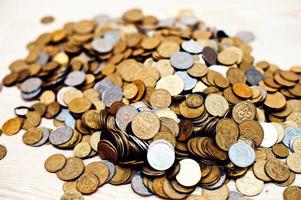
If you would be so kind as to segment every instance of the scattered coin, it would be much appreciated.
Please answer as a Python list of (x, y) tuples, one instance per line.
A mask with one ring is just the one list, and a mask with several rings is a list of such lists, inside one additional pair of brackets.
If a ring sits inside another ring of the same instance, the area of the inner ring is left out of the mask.
[(44, 164), (45, 169), (49, 172), (54, 173), (60, 171), (65, 165), (67, 160), (65, 156), (61, 154), (54, 154), (47, 158)]
[(1, 144), (0, 145), (0, 160), (1, 160), (6, 156), (7, 152), (7, 150), (5, 146)]
[(52, 16), (46, 16), (42, 18), (40, 19), (42, 20), (40, 20), (42, 24), (49, 24), (53, 22), (54, 21), (54, 17)]

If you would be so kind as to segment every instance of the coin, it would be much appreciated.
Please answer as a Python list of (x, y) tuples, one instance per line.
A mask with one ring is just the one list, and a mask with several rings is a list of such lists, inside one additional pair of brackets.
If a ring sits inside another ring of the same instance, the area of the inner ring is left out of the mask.
[(118, 127), (122, 130), (125, 130), (127, 126), (134, 118), (138, 113), (138, 111), (134, 108), (131, 106), (129, 106), (125, 105), (118, 109), (118, 110), (116, 114), (116, 123)]
[(261, 180), (267, 182), (272, 180), (267, 174), (265, 170), (265, 166), (267, 162), (266, 160), (256, 160), (255, 164), (253, 166), (253, 172), (256, 177)]
[(204, 100), (203, 101), (203, 97), (201, 95), (197, 94), (191, 94), (189, 95), (188, 95), (185, 101), (185, 102), (187, 106), (192, 108), (196, 108), (202, 105)]
[(168, 108), (170, 106), (172, 99), (171, 101), (171, 96), (167, 90), (163, 89), (156, 89), (152, 94), (150, 98), (150, 103), (153, 108), (161, 109), (162, 108)]
[(248, 98), (252, 97), (253, 93), (252, 90), (247, 84), (243, 83), (237, 83), (233, 85), (233, 92), (238, 96), (242, 98)]
[(177, 52), (171, 56), (170, 59), (171, 64), (174, 68), (182, 70), (190, 68), (193, 64), (193, 58), (189, 53), (183, 52)]
[(301, 196), (301, 190), (299, 186), (290, 186), (288, 187), (284, 190), (283, 195), (284, 200), (298, 200)]
[(195, 86), (197, 82), (197, 79), (193, 78), (189, 75), (188, 74), (186, 71), (178, 71), (174, 74), (178, 75), (183, 81), (184, 83), (184, 90), (187, 91), (192, 90)]
[(27, 130), (22, 137), (23, 142), (28, 145), (33, 145), (37, 143), (42, 139), (43, 135), (43, 133), (41, 129), (37, 128), (31, 128)]
[(50, 142), (55, 145), (60, 145), (65, 143), (71, 139), (73, 131), (70, 127), (66, 126), (62, 126), (60, 127), (59, 127), (50, 132), (49, 139)]
[(158, 132), (160, 127), (160, 121), (158, 117), (153, 113), (148, 111), (144, 111), (139, 113), (133, 118), (133, 120), (131, 126), (134, 134), (139, 138), (142, 139), (150, 139), (154, 137)]
[(214, 190), (210, 190), (204, 189), (202, 191), (202, 195), (203, 197), (208, 199), (209, 200), (224, 200), (228, 199), (229, 195), (229, 190), (227, 186), (225, 185), (223, 185), (223, 186), (219, 188)]
[(7, 150), (5, 146), (1, 144), (0, 145), (0, 160), (1, 160), (6, 156), (7, 152)]
[(296, 153), (301, 153), (301, 137), (297, 137), (293, 139), (292, 139), (290, 143), (291, 144), (290, 147), (291, 145), (291, 150)]
[(65, 165), (67, 160), (65, 156), (61, 154), (54, 154), (47, 158), (44, 164), (45, 169), (49, 172), (54, 173), (60, 171)]
[(167, 90), (170, 94), (172, 96), (178, 95), (179, 94), (183, 91), (184, 87), (184, 81), (177, 75), (171, 75), (162, 78), (157, 82), (156, 89), (163, 89)]
[(280, 110), (278, 109), (284, 108), (286, 104), (286, 100), (284, 96), (280, 93), (278, 92), (274, 92), (276, 93), (268, 94), (264, 102), (264, 106), (265, 105), (270, 108), (273, 109)]
[(264, 136), (263, 128), (261, 126), (257, 121), (251, 120), (244, 120), (246, 121), (242, 121), (239, 125), (239, 130), (241, 138), (242, 137), (251, 139), (255, 144), (256, 146), (260, 146), (261, 142), (262, 143)]
[(264, 75), (255, 68), (252, 67), (245, 72), (247, 80), (248, 83), (253, 86), (258, 84), (262, 79), (263, 81)]
[(233, 107), (232, 114), (233, 119), (238, 123), (240, 123), (246, 120), (253, 120), (255, 118), (256, 114), (256, 108), (254, 104), (245, 101), (237, 104)]
[(102, 161), (106, 166), (107, 164), (107, 166), (109, 170), (109, 177), (107, 179), (108, 182), (112, 179), (115, 174), (116, 169), (115, 165), (111, 162), (107, 160), (102, 160)]
[(84, 198), (80, 192), (76, 191), (69, 191), (65, 192), (61, 197), (60, 200), (71, 200), (69, 199), (78, 200), (84, 200)]
[(83, 194), (90, 194), (96, 191), (98, 187), (99, 182), (97, 176), (93, 174), (87, 173), (85, 173), (77, 179), (76, 184), (77, 190)]
[(85, 173), (92, 174), (96, 176), (98, 180), (98, 187), (104, 184), (108, 180), (110, 173), (108, 166), (104, 162), (100, 161), (96, 161), (96, 162), (89, 163), (85, 168), (84, 174)]
[(277, 159), (270, 159), (266, 162), (265, 166), (265, 170), (267, 175), (273, 180), (277, 182), (282, 182), (286, 181), (289, 177), (290, 175), (290, 171), (288, 166), (286, 165), (281, 161)]
[(17, 117), (13, 118), (12, 118), (6, 121), (2, 126), (2, 133), (8, 135), (13, 135), (19, 132), (20, 128), (21, 130), (22, 123), (21, 119)]
[(89, 143), (87, 142), (81, 142), (79, 143), (75, 146), (73, 151), (75, 156), (80, 158), (84, 158), (88, 156), (89, 155), (91, 151), (91, 147)]
[(65, 165), (60, 171), (56, 172), (58, 178), (64, 181), (69, 181), (74, 179), (80, 176), (83, 172), (85, 167), (83, 162), (80, 158), (72, 157), (68, 157)]
[(130, 177), (132, 172), (130, 168), (124, 168), (118, 165), (116, 165), (116, 170), (114, 175), (110, 182), (111, 184), (115, 185), (119, 185), (125, 183)]
[(280, 158), (285, 158), (289, 155), (289, 151), (284, 145), (280, 144), (276, 144), (272, 146), (272, 150), (275, 155)]
[[(196, 185), (201, 179), (201, 170), (199, 165), (195, 160), (191, 159), (184, 159), (179, 162), (180, 166), (180, 170), (178, 174), (176, 175), (176, 179), (178, 182), (179, 183), (184, 186), (189, 187)], [(191, 174), (188, 176), (186, 175)]]
[(217, 144), (219, 147), (220, 148), (225, 151), (228, 151), (231, 145), (237, 142), (238, 136), (239, 136), (239, 132), (238, 127), (234, 120), (225, 118), (221, 120), (220, 120), (216, 126), (216, 131), (215, 140)]
[(135, 192), (140, 195), (145, 196), (149, 196), (153, 194), (148, 190), (148, 188), (143, 184), (143, 180), (141, 172), (137, 172), (134, 176), (131, 181), (131, 186), (134, 192)]
[(235, 183), (236, 184), (236, 188), (243, 194), (247, 196), (254, 196), (262, 192), (264, 186), (264, 182), (260, 180), (257, 179), (254, 175), (252, 171), (248, 171), (245, 175), (237, 179)]
[(54, 21), (54, 17), (52, 16), (44, 16), (46, 17), (41, 18), (40, 22), (43, 24), (48, 24), (53, 22)]
[(301, 136), (301, 129), (299, 128), (292, 127), (289, 127), (285, 128), (285, 133), (284, 137), (282, 141), (283, 143), (286, 147), (290, 147), (290, 145), (293, 139), (294, 140), (296, 138)]
[(182, 47), (185, 51), (193, 54), (197, 54), (202, 52), (203, 48), (203, 46), (198, 42), (194, 40), (189, 40), (182, 42), (181, 47), (182, 45)]
[(247, 167), (253, 164), (255, 160), (255, 152), (249, 145), (242, 143), (236, 143), (232, 145), (231, 145), (229, 149), (228, 154), (230, 159), (236, 166), (241, 167)]
[(301, 164), (300, 153), (291, 153), (287, 158), (287, 160), (286, 161), (289, 168), (291, 170), (297, 173), (301, 173)]
[(160, 139), (153, 141), (149, 146), (147, 152), (147, 160), (151, 167), (157, 170), (165, 170), (170, 168), (173, 164), (175, 160), (175, 151), (173, 146), (168, 141)]
[(225, 98), (223, 96), (215, 94), (210, 94), (206, 97), (205, 101), (205, 105), (206, 109), (211, 115), (216, 116), (222, 116), (228, 111), (229, 107), (229, 105)]
[(172, 186), (169, 180), (166, 179), (164, 182), (163, 187), (163, 191), (169, 198), (174, 199), (181, 199), (185, 198), (188, 194), (182, 193), (177, 192)]

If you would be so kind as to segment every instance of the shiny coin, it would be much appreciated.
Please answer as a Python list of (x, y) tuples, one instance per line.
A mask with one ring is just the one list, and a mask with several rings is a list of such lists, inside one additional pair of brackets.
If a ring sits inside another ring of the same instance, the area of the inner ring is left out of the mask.
[(28, 79), (21, 84), (20, 88), (23, 93), (27, 93), (27, 94), (36, 92), (41, 86), (42, 84), (42, 80), (39, 78), (30, 78)]
[(160, 139), (161, 140), (156, 140), (151, 143), (148, 149), (147, 154), (147, 160), (151, 167), (157, 170), (165, 170), (170, 168), (173, 164), (175, 160), (175, 151), (173, 147), (168, 141)]
[(290, 147), (290, 143), (293, 142), (291, 141), (298, 137), (301, 137), (301, 129), (299, 128), (291, 127), (287, 127), (285, 130), (285, 134), (283, 139), (282, 141), (285, 146), (289, 148)]
[(178, 95), (179, 94), (183, 91), (184, 87), (184, 82), (182, 78), (177, 75), (171, 75), (169, 76), (165, 76), (167, 77), (162, 78), (157, 82), (156, 89), (163, 89), (167, 90), (170, 94), (172, 96)]
[(110, 107), (114, 102), (121, 101), (121, 100), (123, 96), (122, 89), (118, 87), (112, 87), (108, 90), (105, 90), (102, 94), (102, 99), (106, 106)]
[(74, 71), (70, 73), (69, 73), (66, 78), (64, 82), (67, 86), (78, 86), (84, 83), (85, 79), (85, 73), (82, 71)]
[(110, 174), (110, 172), (108, 167), (105, 162), (99, 161), (95, 162), (93, 162), (89, 164), (85, 167), (85, 169), (84, 173), (88, 173), (92, 174), (96, 176), (98, 180), (98, 187), (102, 185), (106, 182), (107, 182)]
[(97, 38), (93, 40), (91, 44), (93, 48), (94, 49), (98, 52), (101, 53), (105, 53), (110, 52), (113, 48), (115, 44), (113, 40), (101, 38)]
[(247, 167), (253, 164), (255, 160), (255, 152), (249, 145), (242, 143), (236, 143), (232, 145), (231, 145), (229, 149), (228, 154), (230, 159), (236, 166), (241, 167)]
[(193, 54), (197, 54), (202, 52), (203, 48), (203, 46), (198, 42), (194, 40), (190, 40), (182, 42), (181, 47), (182, 45), (182, 47), (185, 51)]
[(299, 200), (301, 196), (301, 188), (298, 186), (290, 186), (288, 187), (284, 190), (283, 195), (284, 200)]
[(118, 127), (122, 130), (125, 130), (127, 126), (134, 118), (138, 113), (138, 111), (134, 108), (131, 106), (127, 106), (128, 105), (124, 106), (121, 106), (123, 107), (119, 108), (116, 114), (116, 123)]
[(179, 71), (175, 73), (177, 75), (182, 78), (182, 79), (184, 83), (184, 90), (187, 91), (192, 90), (195, 86), (197, 82), (197, 79), (193, 78), (192, 77), (188, 75), (186, 71)]
[(201, 179), (201, 169), (199, 165), (195, 160), (191, 159), (184, 159), (179, 162), (180, 166), (180, 170), (178, 174), (176, 176), (176, 180), (182, 185), (186, 187), (191, 187), (197, 184)]

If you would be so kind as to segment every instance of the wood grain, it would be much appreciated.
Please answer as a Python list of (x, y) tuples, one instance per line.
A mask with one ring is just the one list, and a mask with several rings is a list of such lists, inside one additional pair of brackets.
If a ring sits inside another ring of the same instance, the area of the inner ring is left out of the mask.
[[(163, 18), (174, 16), (179, 9), (192, 8), (199, 17), (209, 24), (224, 30), (230, 34), (234, 34), (239, 30), (249, 30), (255, 33), (257, 39), (252, 44), (256, 60), (265, 59), (280, 66), (284, 69), (294, 64), (301, 64), (301, 5), (299, 0), (255, 0), (251, 1), (229, 0), (225, 1), (211, 0), (167, 0), (163, 1), (155, 0), (150, 1), (132, 0), (112, 0), (108, 1), (98, 0), (81, 1), (69, 0), (43, 0), (0, 0), (0, 80), (8, 71), (8, 66), (13, 60), (27, 56), (25, 45), (42, 33), (52, 31), (68, 21), (89, 18), (101, 13), (109, 14), (115, 17), (128, 8), (135, 7), (143, 8), (147, 14), (152, 14)], [(10, 137), (4, 135), (0, 136), (0, 143), (6, 145), (8, 152), (7, 156), (0, 162), (0, 200), (58, 200), (62, 194), (62, 182), (53, 174), (47, 173), (43, 168), (43, 163), (49, 155), (60, 152), (67, 156), (73, 155), (71, 151), (61, 151), (50, 145), (35, 148), (24, 145), (21, 140), (22, 132), (17, 135)], [(13, 116), (13, 108), (20, 105), (29, 105), (33, 102), (22, 102), (19, 91), (15, 88), (4, 88), (0, 94), (0, 126), (9, 117)], [(119, 199), (141, 199), (141, 197), (133, 193), (129, 185), (117, 187), (109, 185), (104, 185), (94, 195), (86, 196), (86, 200)], [(266, 184), (262, 193), (253, 199), (277, 200), (282, 198), (283, 188), (270, 184)], [(46, 15), (52, 15), (56, 18), (54, 23), (47, 25), (40, 24), (39, 19)], [(297, 175), (294, 185), (301, 185), (301, 176)], [(235, 185), (230, 181), (229, 188), (235, 191)], [(51, 125), (50, 121), (43, 120), (43, 125)], [(99, 158), (95, 158), (84, 161), (88, 163)], [(155, 196), (148, 199), (157, 199)], [(196, 193), (201, 193), (199, 189)]]

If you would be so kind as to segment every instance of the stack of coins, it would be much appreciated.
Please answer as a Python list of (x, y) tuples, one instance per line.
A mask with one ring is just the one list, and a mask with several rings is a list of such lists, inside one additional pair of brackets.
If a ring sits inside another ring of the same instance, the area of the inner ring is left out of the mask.
[[(13, 135), (24, 128), (23, 143), (36, 147), (48, 143), (59, 149), (73, 149), (74, 157), (66, 157), (60, 154), (51, 155), (45, 162), (45, 169), (64, 181), (63, 189), (65, 193), (61, 199), (83, 199), (82, 194), (90, 194), (106, 183), (118, 185), (131, 183), (132, 190), (141, 196), (157, 195), (162, 198), (175, 199), (242, 199), (262, 193), (265, 181), (284, 187), (288, 186), (283, 195), (286, 200), (300, 199), (300, 187), (292, 185), (295, 179), (295, 174), (301, 173), (301, 128), (301, 66), (294, 66), (287, 70), (281, 70), (277, 65), (264, 61), (255, 62), (251, 54), (252, 48), (248, 43), (255, 38), (251, 32), (242, 31), (231, 37), (221, 30), (208, 26), (186, 10), (173, 19), (160, 20), (153, 16), (146, 15), (139, 9), (132, 9), (125, 12), (121, 18), (111, 18), (105, 15), (100, 15), (91, 20), (66, 23), (63, 28), (41, 35), (27, 46), (29, 52), (27, 57), (13, 62), (9, 67), (11, 71), (3, 80), (3, 86), (19, 86), (23, 100), (40, 100), (30, 107), (22, 106), (15, 108), (16, 117), (10, 119), (3, 124), (2, 130), (4, 135)], [(54, 129), (40, 126), (42, 118), (53, 119)], [(98, 155), (102, 160), (85, 165), (82, 160)], [(227, 184), (233, 178), (238, 191), (229, 191)], [(192, 194), (196, 188), (203, 188), (200, 195)]]

